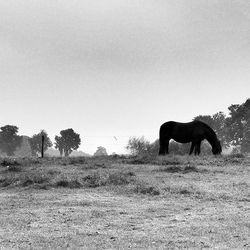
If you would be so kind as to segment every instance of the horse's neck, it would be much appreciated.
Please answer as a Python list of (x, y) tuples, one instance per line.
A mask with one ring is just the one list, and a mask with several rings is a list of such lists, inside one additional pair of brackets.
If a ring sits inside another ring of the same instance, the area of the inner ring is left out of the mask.
[(217, 140), (216, 136), (217, 135), (215, 135), (209, 131), (206, 133), (206, 139), (210, 144), (213, 148), (214, 147), (216, 142), (216, 138)]

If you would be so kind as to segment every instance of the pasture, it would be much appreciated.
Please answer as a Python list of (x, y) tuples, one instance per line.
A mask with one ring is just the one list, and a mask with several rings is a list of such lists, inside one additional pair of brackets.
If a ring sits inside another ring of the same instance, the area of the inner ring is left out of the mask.
[(116, 156), (101, 158), (62, 158), (28, 159), (0, 159), (0, 249), (155, 249), (250, 249), (250, 159), (239, 155), (213, 157), (167, 156), (154, 159), (136, 158), (128, 158)]

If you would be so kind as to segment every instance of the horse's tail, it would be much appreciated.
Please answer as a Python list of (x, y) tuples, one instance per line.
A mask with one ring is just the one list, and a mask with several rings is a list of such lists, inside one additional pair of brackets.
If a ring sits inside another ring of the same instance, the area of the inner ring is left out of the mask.
[(168, 149), (168, 142), (171, 136), (172, 131), (174, 124), (174, 122), (170, 121), (165, 123), (160, 126), (159, 135), (159, 147), (160, 145), (159, 155), (163, 155), (167, 153)]

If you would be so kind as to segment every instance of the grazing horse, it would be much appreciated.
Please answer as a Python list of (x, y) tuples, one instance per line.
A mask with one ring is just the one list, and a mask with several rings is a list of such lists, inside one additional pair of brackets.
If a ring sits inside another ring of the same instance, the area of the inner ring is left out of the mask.
[(187, 143), (192, 142), (189, 154), (191, 155), (195, 148), (195, 155), (200, 153), (200, 149), (201, 141), (205, 139), (209, 142), (212, 147), (213, 154), (220, 154), (222, 150), (220, 143), (213, 129), (203, 122), (197, 120), (187, 123), (182, 123), (171, 121), (165, 123), (161, 125), (159, 133), (159, 140), (160, 146), (159, 155), (163, 155), (168, 154), (169, 140), (173, 138), (176, 142), (183, 143)]

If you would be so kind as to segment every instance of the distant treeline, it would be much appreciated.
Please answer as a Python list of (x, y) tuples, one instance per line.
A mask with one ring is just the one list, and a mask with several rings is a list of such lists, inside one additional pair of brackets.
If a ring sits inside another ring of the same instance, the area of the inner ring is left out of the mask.
[[(229, 113), (227, 116), (224, 112), (219, 112), (213, 115), (198, 115), (192, 120), (199, 120), (204, 122), (213, 128), (221, 142), (222, 146), (226, 148), (233, 146), (242, 153), (250, 153), (250, 98), (241, 104), (233, 104), (228, 107)], [(40, 155), (42, 149), (41, 138), (44, 137), (44, 152), (53, 145), (46, 131), (42, 130), (38, 133), (33, 135), (32, 137), (24, 136), (19, 136), (18, 133), (19, 127), (12, 125), (7, 125), (0, 127), (0, 153), (9, 156), (19, 155), (28, 156), (36, 156)], [(67, 129), (61, 130), (59, 136), (55, 136), (55, 141), (54, 146), (59, 152), (61, 156), (69, 156), (73, 151), (78, 149), (81, 143), (80, 134), (78, 134), (71, 128)], [(143, 153), (150, 154), (155, 154), (158, 150), (158, 139), (153, 143), (149, 142), (142, 137), (141, 138), (131, 137), (126, 148), (133, 154)], [(176, 142), (171, 142), (170, 146), (172, 152), (179, 154), (183, 154), (188, 152), (189, 145), (174, 143)], [(106, 155), (106, 149), (102, 147), (98, 147), (96, 155), (102, 154)], [(209, 145), (203, 142), (203, 151), (209, 151)]]
[[(1, 131), (0, 132), (0, 150), (2, 155), (13, 156), (17, 155), (26, 156), (37, 156), (41, 154), (42, 148), (42, 136), (44, 139), (44, 152), (53, 145), (46, 131), (42, 129), (38, 134), (34, 134), (32, 137), (24, 136), (19, 136), (18, 133), (19, 127), (12, 125), (5, 125), (7, 126), (0, 127)], [(75, 132), (72, 128), (60, 131), (60, 136), (55, 136), (55, 141), (54, 146), (59, 152), (61, 156), (69, 156), (73, 150), (77, 150), (79, 147), (81, 142), (80, 135)]]

